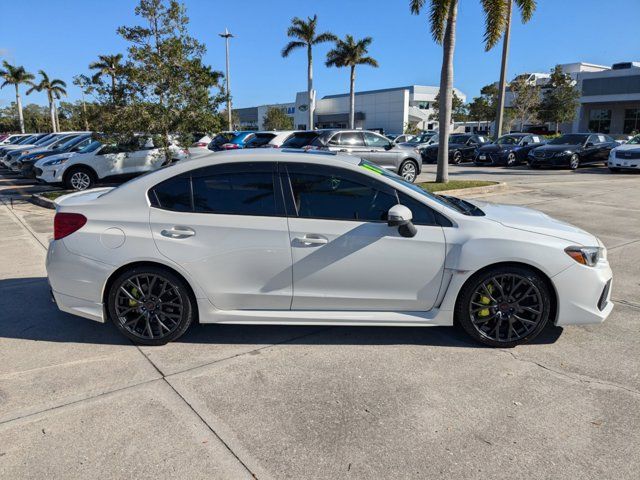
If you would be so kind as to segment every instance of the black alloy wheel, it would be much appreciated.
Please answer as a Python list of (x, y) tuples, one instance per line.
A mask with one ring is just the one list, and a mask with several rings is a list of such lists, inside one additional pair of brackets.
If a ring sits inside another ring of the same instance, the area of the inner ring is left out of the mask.
[(513, 266), (495, 268), (471, 278), (461, 291), (456, 306), (456, 319), (468, 334), (481, 343), (495, 347), (511, 347), (530, 341), (538, 335), (548, 322), (551, 309), (551, 298), (546, 282), (534, 271), (526, 268)]
[(133, 268), (120, 275), (111, 285), (108, 300), (108, 307), (110, 318), (121, 332), (136, 343), (147, 345), (162, 345), (179, 337), (187, 330), (193, 319), (193, 303), (187, 287), (181, 279), (169, 271), (155, 267)]

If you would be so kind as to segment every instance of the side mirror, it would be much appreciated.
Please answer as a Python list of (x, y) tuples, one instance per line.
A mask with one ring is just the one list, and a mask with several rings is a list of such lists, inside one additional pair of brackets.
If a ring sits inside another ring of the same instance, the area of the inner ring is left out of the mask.
[(412, 211), (404, 205), (398, 204), (391, 207), (388, 213), (388, 225), (391, 227), (398, 227), (398, 230), (401, 236), (410, 238), (416, 236), (417, 230), (412, 221)]
[(386, 149), (384, 150), (389, 150), (393, 148), (395, 144), (390, 142), (391, 143), (386, 144), (384, 148)]
[(591, 142), (588, 142), (585, 144), (585, 148), (593, 147), (594, 145), (595, 144)]
[(529, 142), (522, 142), (522, 146), (528, 146), (529, 144)]

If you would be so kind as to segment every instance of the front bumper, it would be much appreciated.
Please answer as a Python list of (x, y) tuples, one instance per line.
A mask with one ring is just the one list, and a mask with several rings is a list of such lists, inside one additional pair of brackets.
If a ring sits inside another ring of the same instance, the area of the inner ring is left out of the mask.
[(572, 325), (595, 324), (603, 322), (610, 314), (614, 305), (611, 301), (612, 272), (607, 260), (601, 260), (595, 267), (584, 266), (577, 263), (552, 278), (558, 298), (558, 307), (556, 325)]
[(608, 163), (608, 168), (615, 168), (635, 170), (640, 170), (640, 159), (631, 159), (609, 158)]
[(507, 155), (502, 154), (498, 153), (491, 153), (479, 152), (474, 155), (474, 163), (479, 166), (486, 165), (484, 166), (499, 165), (506, 165), (507, 159)]
[(552, 167), (570, 167), (570, 156), (565, 156), (544, 158), (536, 157), (529, 155), (528, 158), (528, 162), (529, 166)]
[(62, 165), (55, 167), (35, 167), (35, 176), (37, 180), (44, 183), (53, 184), (58, 184), (62, 183), (63, 171), (64, 170)]

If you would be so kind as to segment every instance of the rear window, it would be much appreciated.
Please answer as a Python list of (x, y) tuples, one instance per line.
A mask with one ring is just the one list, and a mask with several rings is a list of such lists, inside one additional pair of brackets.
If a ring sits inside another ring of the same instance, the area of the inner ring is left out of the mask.
[(184, 177), (179, 176), (167, 180), (159, 184), (150, 190), (149, 199), (152, 206), (168, 210), (183, 212), (187, 212), (192, 211), (190, 179), (188, 176)]
[(285, 141), (282, 145), (283, 148), (301, 148), (312, 145), (319, 135), (315, 132), (299, 132), (294, 134)]
[(275, 136), (275, 134), (269, 133), (258, 133), (252, 138), (246, 142), (245, 147), (248, 148), (255, 148), (263, 146), (268, 144)]

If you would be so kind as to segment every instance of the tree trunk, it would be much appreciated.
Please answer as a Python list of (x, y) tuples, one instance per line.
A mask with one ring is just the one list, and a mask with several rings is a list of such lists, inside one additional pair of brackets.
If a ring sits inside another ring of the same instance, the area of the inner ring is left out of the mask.
[(53, 100), (50, 94), (48, 95), (50, 114), (51, 118), (52, 132), (55, 133), (57, 132), (56, 125), (55, 117), (54, 106)]
[(60, 126), (59, 115), (58, 111), (57, 106), (55, 103), (55, 99), (53, 105), (54, 108), (56, 124), (56, 131), (60, 132)]
[(350, 77), (350, 101), (349, 122), (349, 129), (355, 129), (355, 65), (351, 66)]
[(559, 122), (556, 121), (556, 126), (555, 133), (558, 134), (559, 130)]
[(16, 101), (18, 113), (20, 129), (21, 133), (25, 134), (25, 129), (23, 113), (21, 99), (19, 92), (19, 85), (17, 84), (15, 85), (16, 95)]
[(116, 80), (115, 75), (112, 75), (111, 78), (111, 85), (112, 101), (115, 106), (116, 103)]
[(458, 0), (453, 0), (450, 4), (444, 36), (443, 43), (443, 59), (441, 73), (439, 97), (439, 141), (437, 167), (436, 182), (441, 183), (448, 183), (448, 164), (449, 158), (448, 145), (448, 141), (452, 111), (453, 90), (453, 60), (455, 47)]
[(314, 130), (314, 114), (315, 104), (313, 96), (313, 78), (312, 55), (312, 49), (310, 44), (308, 47), (308, 112), (308, 130)]
[(502, 55), (500, 79), (498, 97), (498, 103), (496, 123), (496, 138), (499, 138), (502, 134), (502, 123), (503, 125), (506, 88), (507, 64), (509, 52), (510, 34), (512, 10), (512, 0), (508, 0), (507, 15), (507, 21), (503, 41), (503, 48)]
[(84, 122), (85, 130), (88, 131), (89, 131), (89, 126), (85, 100), (84, 91), (82, 93), (82, 102), (83, 110)]

